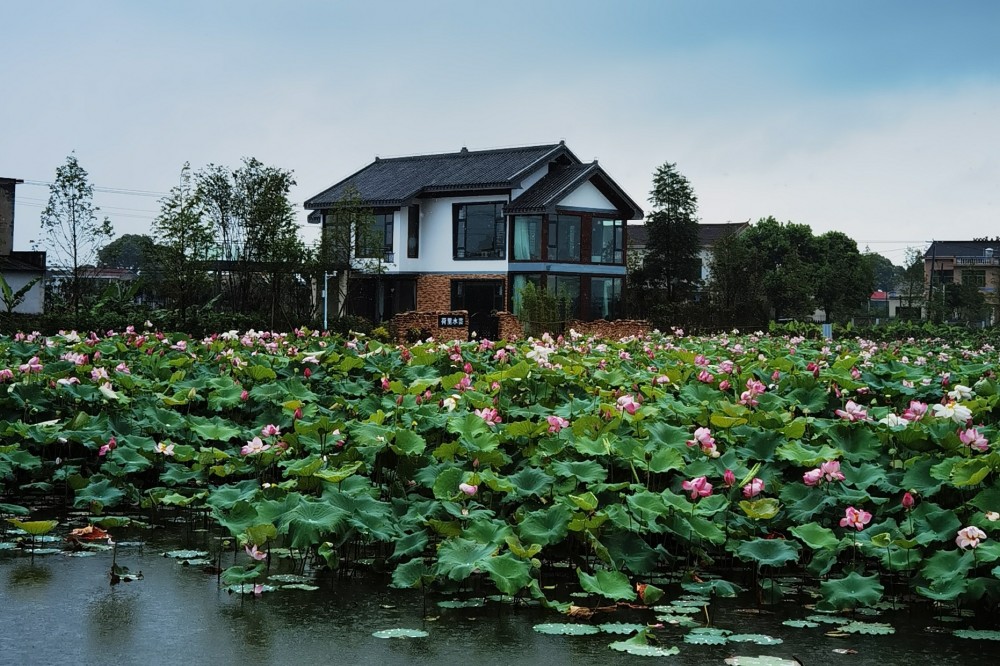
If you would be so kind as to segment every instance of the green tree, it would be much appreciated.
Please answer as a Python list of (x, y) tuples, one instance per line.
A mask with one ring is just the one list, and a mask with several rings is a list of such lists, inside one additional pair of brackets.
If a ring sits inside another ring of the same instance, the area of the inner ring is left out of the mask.
[(179, 185), (171, 189), (169, 195), (160, 202), (161, 210), (152, 227), (159, 241), (155, 248), (158, 271), (157, 281), (169, 307), (173, 308), (178, 314), (182, 325), (187, 323), (190, 308), (201, 304), (208, 300), (211, 286), (207, 266), (216, 253), (216, 244), (211, 225), (202, 216), (200, 200), (194, 194), (189, 163), (185, 163), (181, 171)]
[(906, 253), (905, 266), (901, 276), (900, 285), (901, 300), (905, 303), (907, 308), (920, 308), (924, 302), (927, 285), (924, 272), (925, 264), (921, 250), (914, 248), (909, 248)]
[(156, 258), (156, 249), (154, 239), (148, 235), (130, 234), (124, 234), (102, 247), (97, 253), (97, 265), (103, 267), (118, 268), (140, 273), (153, 267), (152, 265)]
[(646, 220), (648, 237), (647, 251), (642, 270), (646, 288), (658, 289), (668, 303), (676, 303), (690, 298), (699, 285), (701, 264), (699, 258), (700, 246), (697, 213), (697, 198), (688, 180), (676, 168), (676, 164), (666, 162), (654, 172), (652, 189), (648, 198), (653, 207)]
[(245, 158), (241, 167), (233, 171), (217, 165), (209, 165), (196, 175), (196, 192), (201, 212), (210, 223), (219, 245), (220, 269), (217, 273), (217, 283), (229, 306), (234, 312), (258, 315), (269, 320), (271, 326), (276, 325), (279, 314), (285, 314), (286, 323), (293, 323), (296, 315), (288, 311), (297, 305), (302, 294), (308, 295), (308, 286), (302, 278), (306, 255), (305, 248), (299, 237), (293, 208), (288, 198), (291, 187), (295, 185), (291, 171), (265, 165), (254, 158)]
[(99, 208), (93, 206), (93, 187), (89, 182), (87, 173), (80, 165), (75, 155), (71, 154), (67, 158), (66, 163), (56, 169), (56, 177), (50, 188), (49, 200), (40, 217), (41, 228), (45, 233), (45, 244), (54, 256), (54, 265), (64, 267), (69, 274), (66, 284), (70, 307), (76, 321), (79, 317), (85, 288), (84, 281), (87, 276), (87, 267), (94, 265), (98, 251), (113, 234), (113, 228), (108, 218), (99, 219), (97, 215)]
[(874, 288), (874, 276), (871, 262), (860, 253), (854, 240), (839, 231), (829, 231), (814, 239), (814, 248), (815, 266), (813, 270), (816, 302), (825, 312), (826, 322), (834, 321), (836, 315), (843, 315), (866, 305)]
[(771, 216), (760, 220), (742, 233), (739, 238), (743, 253), (747, 273), (759, 281), (772, 319), (806, 318), (815, 311), (815, 282), (816, 248), (815, 239), (809, 226), (790, 222), (782, 223)]
[(730, 234), (718, 240), (712, 248), (711, 271), (707, 287), (715, 319), (714, 325), (725, 328), (736, 327), (746, 328), (764, 327), (769, 319), (769, 305), (763, 283), (763, 273), (758, 263), (753, 260), (751, 249), (737, 234)]
[(862, 255), (872, 271), (874, 283), (874, 288), (880, 290), (888, 292), (893, 292), (897, 290), (902, 279), (904, 268), (893, 264), (891, 260), (884, 256), (876, 253), (870, 252), (866, 247), (866, 251)]

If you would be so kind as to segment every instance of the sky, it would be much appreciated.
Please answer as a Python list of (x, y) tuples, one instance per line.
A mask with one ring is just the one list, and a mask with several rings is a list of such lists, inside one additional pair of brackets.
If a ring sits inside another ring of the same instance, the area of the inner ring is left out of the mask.
[(291, 194), (307, 241), (316, 239), (301, 203), (379, 157), (552, 143), (562, 139), (581, 160), (597, 159), (612, 178), (645, 208), (654, 170), (672, 161), (695, 189), (701, 223), (753, 221), (766, 216), (810, 225), (816, 234), (835, 229), (901, 265), (909, 247), (922, 248), (929, 242), (1000, 234), (1000, 1), (818, 0), (507, 0), (503, 2), (175, 0), (171, 2), (36, 0), (7, 8), (0, 23), (0, 177), (18, 178), (15, 249), (25, 249), (42, 238), (38, 220), (56, 170), (73, 151), (95, 187), (95, 202), (120, 233), (148, 233), (162, 196), (175, 186), (185, 161), (196, 171), (211, 163), (236, 168), (246, 156), (293, 171), (297, 184)]

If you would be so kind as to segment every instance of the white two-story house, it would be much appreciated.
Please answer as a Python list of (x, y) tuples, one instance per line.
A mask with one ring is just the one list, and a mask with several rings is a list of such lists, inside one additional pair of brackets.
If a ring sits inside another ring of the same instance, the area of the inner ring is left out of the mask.
[(377, 275), (353, 274), (348, 311), (380, 322), (399, 312), (468, 310), (471, 329), (488, 336), (493, 313), (504, 310), (517, 312), (518, 291), (529, 281), (569, 299), (572, 316), (585, 320), (619, 317), (626, 272), (627, 221), (643, 217), (639, 207), (596, 162), (583, 163), (561, 142), (557, 144), (499, 149), (379, 159), (304, 202), (312, 222), (332, 223), (331, 212), (349, 196), (355, 197), (356, 205), (372, 211), (378, 237), (384, 239)]

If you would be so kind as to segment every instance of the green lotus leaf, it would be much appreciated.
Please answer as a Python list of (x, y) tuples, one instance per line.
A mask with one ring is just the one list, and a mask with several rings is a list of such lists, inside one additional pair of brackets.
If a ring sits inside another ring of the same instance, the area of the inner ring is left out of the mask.
[(270, 523), (254, 525), (246, 528), (246, 533), (249, 543), (260, 546), (277, 537), (277, 530), (275, 526)]
[(837, 549), (840, 544), (840, 540), (831, 529), (821, 526), (814, 522), (803, 525), (792, 527), (789, 531), (813, 550)]
[(735, 554), (741, 559), (757, 562), (759, 565), (780, 566), (788, 562), (797, 560), (799, 555), (800, 547), (797, 543), (778, 539), (754, 539), (741, 542), (736, 549)]
[(500, 592), (512, 596), (521, 591), (531, 580), (531, 566), (529, 562), (518, 558), (509, 553), (501, 555), (490, 557), (482, 561), (481, 568), (486, 571)]
[(392, 446), (393, 450), (400, 454), (407, 455), (420, 455), (426, 450), (426, 440), (419, 434), (411, 430), (398, 429), (395, 433)]
[(572, 503), (580, 509), (587, 512), (593, 512), (598, 506), (598, 498), (591, 492), (587, 492), (581, 495), (569, 495), (569, 498)]
[(58, 525), (58, 521), (54, 520), (24, 521), (17, 519), (7, 519), (7, 522), (13, 525), (19, 529), (32, 536), (40, 536), (48, 533)]
[(754, 657), (744, 656), (733, 656), (725, 659), (724, 663), (730, 666), (800, 666), (801, 662), (797, 660), (790, 660), (773, 656), (758, 656)]
[(372, 636), (378, 638), (398, 638), (402, 639), (417, 638), (421, 638), (429, 636), (428, 631), (414, 629), (402, 628), (396, 628), (394, 629), (382, 630), (373, 632)]
[(198, 559), (207, 557), (209, 553), (207, 551), (191, 550), (176, 550), (172, 551), (163, 552), (163, 557), (172, 558), (180, 560), (185, 560)]
[(262, 575), (265, 567), (265, 563), (260, 563), (252, 567), (248, 567), (240, 565), (229, 567), (221, 573), (221, 579), (224, 584), (229, 585), (240, 585), (254, 581)]
[(560, 505), (555, 505), (546, 509), (542, 509), (528, 513), (518, 527), (518, 534), (522, 542), (529, 544), (536, 544), (544, 546), (559, 542), (566, 536), (572, 512), (567, 507)]
[(551, 635), (569, 635), (574, 636), (591, 635), (600, 633), (600, 628), (591, 625), (564, 623), (545, 623), (536, 625), (533, 628), (535, 632)]
[(689, 644), (698, 645), (723, 645), (727, 643), (727, 638), (725, 635), (711, 634), (697, 634), (689, 633), (684, 636), (684, 642)]
[(955, 636), (961, 638), (979, 640), (1000, 640), (1000, 631), (989, 630), (961, 629), (951, 632)]
[(626, 635), (642, 631), (646, 629), (646, 625), (642, 624), (615, 622), (598, 625), (598, 628), (605, 633)]
[(588, 574), (577, 568), (577, 575), (583, 590), (614, 600), (635, 601), (636, 594), (626, 574), (616, 571), (598, 571), (593, 575)]
[(426, 565), (423, 559), (418, 557), (397, 566), (392, 575), (392, 587), (404, 589), (423, 587), (435, 578), (434, 574)]
[(820, 626), (819, 623), (807, 620), (802, 620), (791, 619), (782, 621), (782, 625), (797, 628), (814, 628)]
[(494, 544), (483, 544), (457, 537), (448, 539), (442, 542), (438, 550), (437, 573), (456, 581), (464, 580), (471, 574), (473, 570), (481, 567), (485, 559), (492, 557), (497, 548)]
[(74, 501), (74, 508), (90, 507), (94, 513), (99, 513), (106, 507), (116, 506), (124, 497), (126, 493), (114, 486), (110, 479), (92, 480), (87, 486), (77, 491)]
[(622, 652), (635, 656), (658, 657), (671, 656), (679, 654), (680, 650), (676, 647), (665, 648), (646, 644), (632, 643), (633, 638), (625, 641), (618, 641), (608, 644), (610, 648), (617, 651)]
[(549, 469), (559, 477), (576, 479), (580, 483), (589, 484), (603, 482), (607, 476), (607, 468), (592, 460), (585, 461), (556, 461), (552, 463)]
[(433, 483), (433, 492), (436, 499), (443, 500), (450, 500), (460, 493), (458, 488), (464, 477), (465, 473), (460, 469), (456, 467), (450, 467), (440, 471)]
[(535, 467), (527, 467), (514, 474), (506, 477), (513, 487), (518, 497), (536, 496), (539, 497), (549, 494), (553, 482), (553, 478)]
[(783, 639), (761, 634), (732, 634), (726, 637), (729, 642), (735, 642), (752, 643), (760, 645), (774, 645), (783, 643)]
[(992, 467), (987, 461), (980, 458), (974, 458), (961, 461), (951, 469), (950, 480), (955, 487), (965, 487), (977, 485), (983, 481), (992, 471)]
[(823, 608), (841, 610), (851, 609), (860, 606), (871, 606), (880, 600), (885, 588), (880, 584), (878, 575), (862, 576), (856, 572), (852, 572), (843, 578), (821, 581), (820, 588)]
[(886, 635), (895, 633), (895, 629), (891, 625), (884, 623), (870, 623), (855, 621), (840, 625), (839, 630), (843, 632), (870, 635)]
[(349, 477), (359, 472), (364, 466), (363, 461), (357, 461), (345, 464), (333, 469), (320, 469), (314, 472), (314, 476), (330, 483), (340, 483)]
[(756, 520), (765, 520), (770, 519), (777, 515), (780, 508), (778, 500), (771, 498), (764, 498), (752, 501), (740, 501), (739, 505), (742, 511), (750, 518)]
[(319, 586), (309, 584), (301, 583), (293, 583), (291, 584), (287, 584), (281, 585), (281, 589), (285, 590), (294, 589), (292, 590), (311, 591), (317, 591), (321, 589)]
[(473, 413), (468, 413), (463, 419), (453, 418), (448, 421), (447, 430), (458, 435), (460, 443), (471, 454), (482, 451), (493, 451), (499, 444), (499, 439), (497, 435), (483, 419)]
[(793, 462), (804, 467), (810, 467), (817, 466), (825, 461), (839, 458), (842, 452), (838, 449), (825, 444), (817, 448), (807, 447), (798, 441), (790, 441), (778, 447), (775, 454), (778, 459)]
[(325, 502), (312, 500), (302, 497), (292, 510), (281, 516), (278, 527), (279, 533), (288, 535), (289, 539), (288, 545), (292, 548), (308, 548), (321, 542), (324, 536), (335, 532), (342, 527), (346, 521), (345, 513)]
[(208, 418), (197, 416), (189, 416), (186, 427), (195, 433), (205, 441), (216, 441), (227, 442), (241, 435), (244, 431), (240, 428), (235, 426), (227, 420), (217, 417)]
[(738, 585), (722, 579), (713, 579), (708, 581), (698, 582), (686, 581), (681, 584), (682, 588), (687, 591), (699, 594), (708, 594), (723, 597), (734, 597), (744, 589)]
[(452, 609), (469, 608), (477, 608), (485, 606), (483, 599), (470, 599), (468, 600), (448, 600), (440, 601), (436, 604), (442, 608)]
[(944, 480), (935, 479), (930, 473), (931, 468), (935, 465), (936, 459), (929, 456), (922, 456), (912, 462), (903, 477), (902, 483), (903, 487), (914, 491), (924, 498), (929, 498), (935, 495), (944, 484)]
[(975, 562), (975, 555), (972, 551), (949, 550), (943, 550), (937, 552), (925, 559), (922, 571), (923, 576), (932, 582), (943, 581), (953, 578), (965, 578)]
[(30, 512), (28, 508), (19, 505), (6, 503), (0, 503), (0, 514), (5, 514), (23, 516), (28, 515)]

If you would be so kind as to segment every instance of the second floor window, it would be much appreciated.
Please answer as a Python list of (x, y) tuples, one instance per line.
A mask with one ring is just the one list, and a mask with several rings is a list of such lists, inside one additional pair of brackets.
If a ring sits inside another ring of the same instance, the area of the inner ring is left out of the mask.
[(505, 259), (506, 223), (503, 214), (504, 202), (490, 203), (455, 204), (453, 209), (454, 213), (454, 234), (453, 257), (457, 259)]
[(386, 259), (393, 251), (393, 212), (373, 215), (369, 224), (360, 221), (356, 230), (355, 247), (355, 257), (360, 258), (377, 258)]
[(556, 262), (580, 262), (581, 217), (571, 215), (555, 215), (549, 217), (548, 242), (548, 260)]
[(623, 220), (600, 219), (594, 218), (592, 225), (591, 263), (612, 264), (624, 264)]

